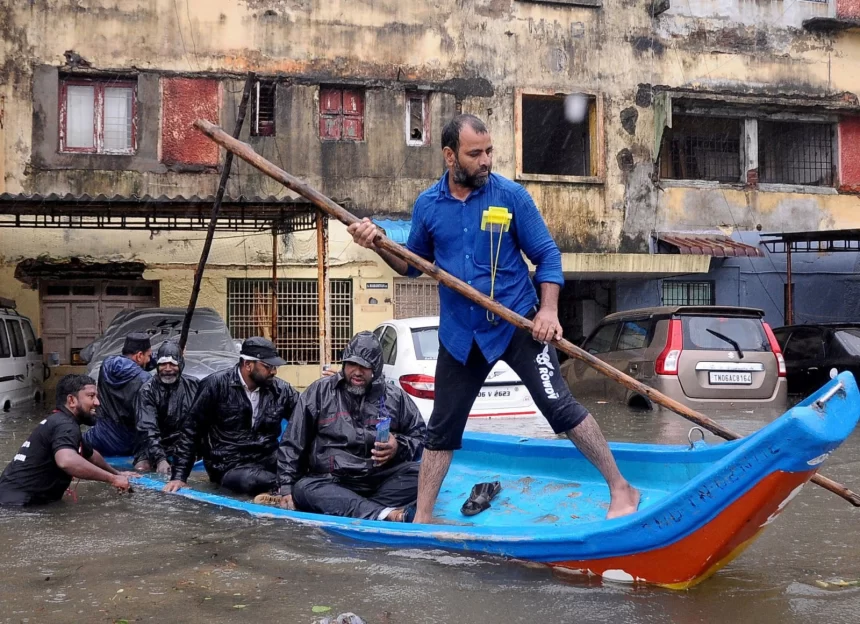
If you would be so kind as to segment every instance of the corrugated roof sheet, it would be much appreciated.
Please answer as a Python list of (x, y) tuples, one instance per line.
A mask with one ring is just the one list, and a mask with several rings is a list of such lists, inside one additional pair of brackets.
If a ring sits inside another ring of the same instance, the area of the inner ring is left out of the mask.
[[(157, 197), (150, 195), (137, 196), (133, 195), (116, 195), (110, 196), (102, 194), (95, 195), (83, 194), (79, 195), (71, 194), (19, 194), (1, 193), (0, 202), (55, 203), (76, 203), (83, 204), (97, 202), (147, 204), (214, 204), (215, 195), (201, 196), (197, 195), (185, 196), (181, 195), (171, 196), (162, 195)], [(221, 203), (238, 204), (305, 204), (310, 203), (302, 197), (296, 198), (281, 198), (273, 196), (244, 196), (232, 197), (225, 195)]]
[(661, 233), (656, 235), (659, 253), (660, 242), (674, 249), (668, 253), (675, 253), (697, 255), (707, 255), (715, 257), (764, 257), (764, 252), (757, 247), (735, 241), (727, 236), (706, 234), (674, 233)]
[[(45, 227), (101, 229), (195, 230), (207, 228), (215, 199), (214, 195), (141, 196), (129, 195), (19, 194), (0, 193), (0, 228), (13, 227)], [(250, 231), (274, 229), (282, 233), (313, 229), (315, 225), (317, 210), (313, 204), (303, 198), (244, 196), (223, 197), (217, 226), (217, 230)]]

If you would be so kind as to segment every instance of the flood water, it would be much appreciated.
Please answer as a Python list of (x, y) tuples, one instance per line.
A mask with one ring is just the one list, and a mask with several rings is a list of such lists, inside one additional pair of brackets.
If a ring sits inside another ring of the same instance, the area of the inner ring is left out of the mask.
[[(441, 551), (400, 550), (370, 547), (327, 535), (317, 529), (261, 519), (146, 490), (121, 497), (102, 484), (79, 483), (76, 502), (70, 500), (35, 511), (0, 510), (0, 622), (232, 622), (255, 621), (309, 624), (329, 615), (352, 611), (371, 624), (417, 623), (555, 622), (857, 622), (860, 609), (860, 587), (819, 587), (815, 581), (860, 580), (860, 513), (841, 499), (810, 484), (744, 554), (703, 584), (684, 592), (557, 577), (547, 568)], [(685, 443), (690, 424), (671, 413), (634, 412), (615, 405), (590, 405), (609, 440)], [(0, 460), (5, 465), (44, 412), (33, 409), (0, 414)], [(855, 490), (860, 490), (859, 442), (857, 432), (830, 459), (821, 472)], [(553, 436), (544, 422), (532, 420), (497, 420), (472, 423), (469, 428), (538, 437)], [(766, 423), (772, 415), (736, 412), (716, 416), (724, 426), (746, 433)], [(331, 607), (327, 613), (317, 614), (313, 607)]]

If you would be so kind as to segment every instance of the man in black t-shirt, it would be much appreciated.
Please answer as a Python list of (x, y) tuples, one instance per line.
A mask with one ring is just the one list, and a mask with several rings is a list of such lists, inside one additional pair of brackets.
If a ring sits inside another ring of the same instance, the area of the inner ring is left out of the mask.
[(123, 491), (131, 490), (127, 476), (107, 464), (102, 456), (83, 440), (80, 428), (81, 424), (94, 425), (96, 408), (99, 404), (95, 381), (86, 375), (67, 375), (60, 380), (57, 387), (56, 409), (36, 427), (0, 476), (0, 505), (21, 505), (44, 504), (60, 500), (74, 477), (81, 479), (106, 482)]

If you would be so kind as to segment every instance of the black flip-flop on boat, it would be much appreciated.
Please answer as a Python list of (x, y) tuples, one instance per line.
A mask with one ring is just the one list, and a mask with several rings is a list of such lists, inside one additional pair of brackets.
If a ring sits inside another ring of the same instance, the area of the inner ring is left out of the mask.
[(467, 516), (473, 516), (485, 510), (490, 507), (490, 501), (498, 494), (501, 489), (501, 485), (499, 481), (480, 483), (473, 486), (471, 493), (468, 499), (461, 508), (461, 513)]

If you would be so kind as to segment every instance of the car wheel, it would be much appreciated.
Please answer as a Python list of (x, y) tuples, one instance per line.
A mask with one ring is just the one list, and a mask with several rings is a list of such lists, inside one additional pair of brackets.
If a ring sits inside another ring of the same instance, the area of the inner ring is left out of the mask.
[(628, 401), (628, 407), (629, 407), (635, 410), (649, 411), (653, 409), (652, 404), (650, 400), (642, 396), (637, 394), (632, 396)]

